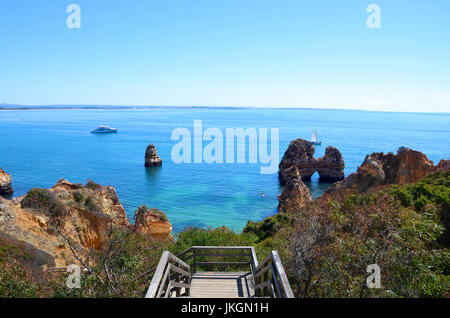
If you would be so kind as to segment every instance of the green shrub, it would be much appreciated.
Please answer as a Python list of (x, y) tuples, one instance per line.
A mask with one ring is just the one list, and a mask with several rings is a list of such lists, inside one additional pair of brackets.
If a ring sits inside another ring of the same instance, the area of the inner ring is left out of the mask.
[(103, 186), (99, 184), (92, 181), (93, 180), (88, 180), (85, 186), (87, 188), (93, 190), (99, 190), (103, 189)]
[(145, 205), (140, 205), (136, 210), (134, 216), (134, 222), (137, 223), (144, 223), (145, 219), (145, 214), (148, 212), (158, 216), (162, 222), (166, 222), (169, 220), (168, 219), (164, 212), (161, 211), (155, 208), (149, 208)]
[(95, 213), (99, 211), (100, 211), (100, 209), (97, 205), (94, 198), (90, 196), (86, 197), (84, 204), (86, 207), (88, 211)]
[(82, 192), (80, 191), (75, 191), (73, 194), (74, 200), (78, 203), (84, 203), (85, 198)]
[(177, 253), (192, 246), (244, 246), (253, 245), (257, 239), (255, 235), (248, 233), (242, 234), (238, 234), (225, 227), (223, 227), (212, 229), (203, 229), (196, 227), (188, 227), (178, 234), (175, 247), (176, 245)]
[(52, 217), (64, 217), (67, 213), (67, 209), (65, 205), (56, 195), (56, 194), (47, 189), (34, 188), (29, 191), (23, 200), (22, 199), (21, 206), (24, 208), (30, 208), (37, 211), (43, 211)]
[(279, 213), (272, 216), (268, 217), (259, 222), (248, 221), (248, 222), (244, 229), (243, 228), (243, 233), (252, 233), (256, 235), (258, 239), (258, 242), (262, 241), (274, 235), (277, 231), (286, 226), (290, 224), (291, 218), (288, 214), (284, 213)]

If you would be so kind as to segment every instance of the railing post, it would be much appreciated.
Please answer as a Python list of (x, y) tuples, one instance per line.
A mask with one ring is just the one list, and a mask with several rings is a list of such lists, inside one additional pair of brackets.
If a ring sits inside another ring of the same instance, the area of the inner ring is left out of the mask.
[[(180, 283), (181, 282), (180, 278), (180, 274), (178, 272), (174, 275), (176, 275), (175, 278), (176, 282)], [(176, 297), (180, 297), (180, 294), (181, 288), (176, 288)], [(178, 261), (177, 264), (180, 269), (181, 267), (181, 265)]]
[[(185, 283), (189, 285), (190, 285), (191, 281), (190, 283), (190, 279), (189, 276), (186, 276), (184, 280)], [(186, 296), (189, 297), (190, 295), (190, 287), (186, 288)]]
[(193, 251), (193, 273), (196, 273), (197, 271), (197, 252), (196, 254), (197, 250), (195, 248)]
[[(261, 295), (261, 290), (262, 289), (258, 288), (255, 291), (255, 295), (256, 297), (260, 297)], [(258, 285), (260, 281), (260, 277), (256, 277), (254, 278), (255, 282), (255, 286), (257, 286)]]
[[(264, 279), (261, 281), (266, 282), (270, 279), (268, 279), (269, 275), (269, 271), (268, 271), (263, 274), (264, 278)], [(264, 287), (263, 290), (263, 296), (267, 296), (269, 295), (268, 291), (268, 287)]]

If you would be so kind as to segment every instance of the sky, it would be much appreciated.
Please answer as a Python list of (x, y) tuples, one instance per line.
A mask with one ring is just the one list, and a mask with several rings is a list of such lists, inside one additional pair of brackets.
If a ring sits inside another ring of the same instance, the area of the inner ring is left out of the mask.
[[(419, 112), (450, 112), (450, 1), (446, 0), (369, 0), (309, 0), (70, 0), (0, 0), (0, 103), (35, 105), (83, 104), (87, 105), (230, 106), (332, 108)], [(369, 4), (377, 4), (380, 9), (381, 28), (368, 28), (366, 21), (371, 14), (366, 11)], [(68, 28), (66, 22), (70, 14), (65, 11), (71, 3), (80, 6), (80, 28)]]

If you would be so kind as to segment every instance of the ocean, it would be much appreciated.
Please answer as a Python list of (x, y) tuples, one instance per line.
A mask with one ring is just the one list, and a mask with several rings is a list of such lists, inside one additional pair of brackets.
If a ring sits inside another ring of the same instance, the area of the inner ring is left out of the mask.
[[(173, 163), (171, 156), (172, 147), (179, 141), (171, 140), (172, 131), (177, 128), (186, 128), (193, 134), (194, 120), (201, 120), (204, 128), (219, 128), (225, 136), (225, 128), (279, 128), (279, 161), (290, 141), (299, 138), (310, 139), (312, 131), (316, 128), (322, 144), (316, 148), (316, 157), (322, 156), (327, 145), (338, 147), (344, 157), (346, 175), (354, 172), (368, 154), (375, 152), (396, 152), (401, 145), (423, 152), (436, 164), (441, 158), (450, 158), (450, 114), (406, 113), (358, 111), (347, 110), (220, 108), (149, 108), (145, 109), (114, 109), (16, 110), (0, 111), (0, 167), (12, 175), (13, 180), (14, 196), (21, 196), (34, 187), (48, 188), (55, 184), (59, 178), (84, 183), (89, 179), (101, 184), (114, 186), (130, 220), (139, 205), (143, 204), (165, 211), (176, 233), (189, 226), (198, 226), (204, 228), (226, 226), (239, 233), (249, 220), (257, 221), (277, 212), (277, 197), (282, 189), (279, 185), (277, 174), (260, 174), (261, 164), (246, 163)], [(149, 143), (153, 143), (163, 161), (162, 168), (144, 168), (145, 150)], [(308, 184), (314, 198), (324, 192), (330, 184), (319, 184), (316, 173)], [(90, 134), (98, 123), (121, 129), (117, 134)]]

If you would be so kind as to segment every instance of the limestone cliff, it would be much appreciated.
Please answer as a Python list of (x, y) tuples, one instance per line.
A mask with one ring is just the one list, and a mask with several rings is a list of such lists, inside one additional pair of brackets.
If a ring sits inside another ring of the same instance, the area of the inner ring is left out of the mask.
[(329, 146), (325, 150), (325, 155), (318, 159), (317, 170), (319, 174), (321, 181), (332, 182), (338, 181), (344, 179), (345, 175), (344, 174), (344, 170), (345, 166), (344, 159), (341, 153), (337, 148)]
[(300, 208), (305, 206), (308, 203), (312, 201), (312, 198), (309, 190), (303, 182), (299, 171), (296, 166), (292, 166), (289, 170), (286, 171), (290, 176), (282, 194), (279, 195), (278, 200), (279, 201), (278, 208), (278, 212), (281, 213), (287, 212), (287, 213), (296, 211)]
[[(52, 256), (57, 267), (62, 267), (75, 262), (67, 240), (68, 238), (72, 245), (80, 255), (86, 255), (91, 248), (96, 250), (104, 248), (108, 243), (108, 234), (111, 227), (119, 229), (132, 229), (125, 212), (114, 188), (110, 186), (103, 186), (90, 181), (85, 185), (71, 183), (62, 179), (50, 189), (43, 189), (35, 188), (29, 191), (26, 195), (12, 200), (0, 199), (0, 233), (16, 240), (30, 244), (45, 253)], [(170, 238), (171, 224), (167, 220), (154, 226), (150, 224), (140, 230), (141, 233), (155, 239)], [(165, 232), (160, 229), (164, 223), (168, 225)]]
[(330, 146), (326, 148), (325, 155), (317, 160), (314, 156), (315, 150), (311, 142), (301, 139), (292, 140), (279, 165), (279, 179), (281, 185), (286, 185), (289, 180), (289, 173), (293, 166), (297, 167), (301, 176), (302, 180), (310, 180), (312, 175), (317, 171), (320, 176), (320, 181), (333, 182), (341, 180), (344, 178), (344, 171), (345, 165), (343, 157), (338, 149)]
[(442, 159), (437, 166), (437, 170), (446, 171), (450, 169), (450, 160)]
[(2, 169), (0, 167), (0, 195), (2, 195), (9, 196), (13, 194), (13, 189), (11, 183), (12, 182), (11, 177), (9, 174)]
[(172, 226), (168, 220), (166, 215), (158, 209), (152, 208), (147, 208), (144, 204), (136, 210), (135, 217), (135, 227), (137, 232), (144, 235), (149, 235), (156, 238), (161, 239), (165, 239), (169, 238), (172, 231)]
[(309, 180), (314, 172), (316, 171), (317, 165), (317, 160), (314, 156), (314, 148), (311, 142), (301, 139), (297, 139), (292, 141), (291, 141), (279, 165), (279, 179), (281, 185), (286, 185), (290, 178), (290, 174), (293, 166), (297, 167), (301, 176), (302, 180)]
[(401, 147), (396, 154), (390, 153), (386, 154), (382, 153), (374, 153), (367, 155), (362, 165), (358, 168), (356, 172), (351, 174), (341, 182), (338, 182), (328, 189), (327, 193), (331, 193), (347, 189), (359, 192), (365, 192), (372, 188), (383, 185), (392, 184), (402, 184), (416, 182), (437, 169), (431, 161), (422, 153), (405, 147)]

